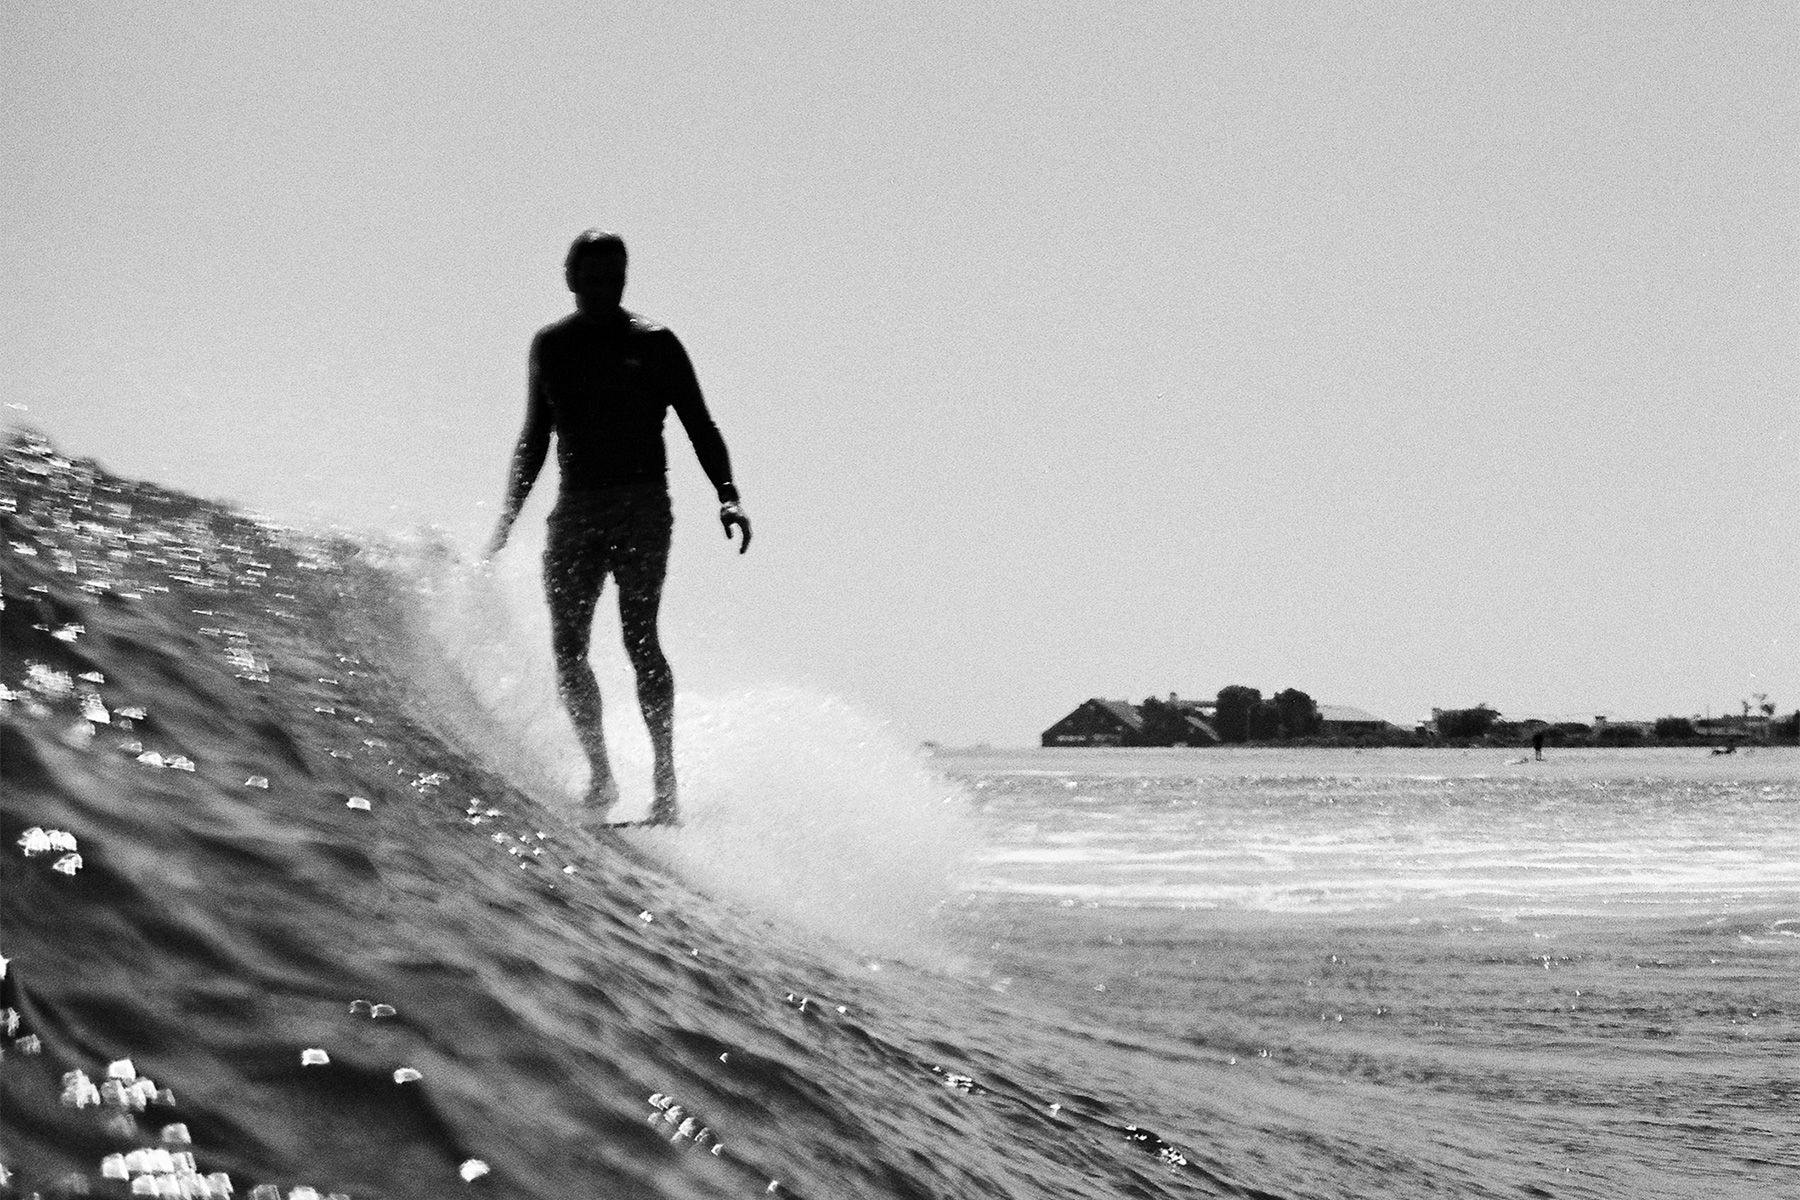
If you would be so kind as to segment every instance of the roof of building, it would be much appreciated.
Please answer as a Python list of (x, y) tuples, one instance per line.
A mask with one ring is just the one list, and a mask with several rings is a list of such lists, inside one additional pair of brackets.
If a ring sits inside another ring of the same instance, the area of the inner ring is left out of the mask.
[(1143, 727), (1143, 719), (1137, 708), (1127, 701), (1092, 698), (1087, 703), (1098, 706), (1122, 723), (1135, 731), (1141, 731)]
[(1353, 706), (1320, 704), (1317, 708), (1320, 721), (1330, 723), (1352, 723), (1356, 724), (1369, 723), (1390, 724), (1385, 719)]
[(1218, 742), (1218, 735), (1211, 723), (1205, 718), (1195, 713), (1185, 713), (1182, 717), (1182, 722), (1190, 731), (1201, 735), (1210, 741)]

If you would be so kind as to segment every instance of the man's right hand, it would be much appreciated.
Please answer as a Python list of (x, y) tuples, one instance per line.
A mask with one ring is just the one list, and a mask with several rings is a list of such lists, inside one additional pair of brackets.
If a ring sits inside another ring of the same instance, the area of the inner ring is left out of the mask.
[(495, 530), (481, 556), (481, 561), (486, 562), (491, 561), (505, 545), (509, 534), (510, 523), (502, 522)]

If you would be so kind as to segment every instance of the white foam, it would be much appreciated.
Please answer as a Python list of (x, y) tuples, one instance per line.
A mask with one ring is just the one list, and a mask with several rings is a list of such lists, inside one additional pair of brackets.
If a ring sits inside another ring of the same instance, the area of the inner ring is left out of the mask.
[[(676, 748), (683, 825), (676, 831), (643, 830), (624, 835), (694, 885), (834, 937), (859, 951), (900, 956), (924, 949), (924, 933), (959, 882), (976, 843), (965, 792), (935, 772), (872, 716), (819, 689), (759, 681), (732, 688), (677, 689)], [(407, 556), (402, 570), (417, 577), (422, 605), (420, 672), (443, 677), (423, 682), (440, 725), (526, 789), (575, 815), (586, 781), (587, 767), (555, 691), (546, 617), (531, 547), (520, 546), (498, 570), (478, 568), (444, 555)], [(610, 816), (626, 820), (644, 815), (650, 800), (651, 754), (610, 606), (602, 605), (591, 658), (602, 688), (609, 751), (625, 797)], [(671, 655), (677, 676), (719, 677), (694, 660)]]
[(657, 838), (668, 860), (692, 883), (789, 917), (859, 949), (896, 955), (920, 949), (937, 909), (959, 883), (976, 842), (962, 791), (930, 770), (872, 718), (837, 698), (799, 687), (773, 687), (721, 695), (682, 695), (678, 700), (677, 738), (685, 824), (678, 832)]

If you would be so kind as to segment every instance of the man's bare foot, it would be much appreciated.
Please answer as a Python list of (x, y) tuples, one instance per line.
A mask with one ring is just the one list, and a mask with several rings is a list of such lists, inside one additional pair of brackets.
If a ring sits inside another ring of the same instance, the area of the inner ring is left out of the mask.
[(620, 790), (614, 778), (608, 774), (594, 778), (591, 782), (584, 803), (589, 809), (600, 815), (611, 809), (620, 800)]
[(655, 797), (646, 823), (658, 825), (676, 825), (680, 823), (678, 813), (676, 780), (673, 769), (667, 768), (657, 768), (654, 775), (654, 789)]

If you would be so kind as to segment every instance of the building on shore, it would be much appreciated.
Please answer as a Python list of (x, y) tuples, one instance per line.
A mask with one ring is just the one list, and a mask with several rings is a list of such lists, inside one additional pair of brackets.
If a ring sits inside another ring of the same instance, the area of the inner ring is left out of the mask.
[(1693, 718), (1691, 723), (1696, 736), (1701, 739), (1723, 743), (1767, 743), (1771, 742), (1772, 722), (1770, 716), (1759, 713), (1747, 713)]
[[(1212, 700), (1185, 700), (1172, 692), (1166, 699), (1148, 698), (1142, 704), (1091, 697), (1041, 734), (1042, 747), (1112, 746), (1127, 747), (1215, 746), (1222, 743), (1216, 721), (1218, 704)], [(1354, 742), (1405, 736), (1404, 731), (1387, 720), (1351, 705), (1315, 705), (1318, 721), (1314, 737)]]
[(1384, 719), (1352, 706), (1343, 705), (1319, 704), (1317, 708), (1320, 733), (1328, 737), (1356, 738), (1381, 735), (1397, 732), (1399, 728)]
[(1134, 746), (1143, 744), (1143, 718), (1129, 701), (1091, 698), (1042, 733), (1041, 744), (1046, 747), (1063, 746)]
[(1139, 747), (1210, 746), (1220, 741), (1209, 717), (1216, 706), (1213, 701), (1188, 701), (1172, 693), (1166, 701), (1152, 698), (1137, 706), (1128, 701), (1090, 698), (1041, 734), (1042, 747), (1103, 746)]

